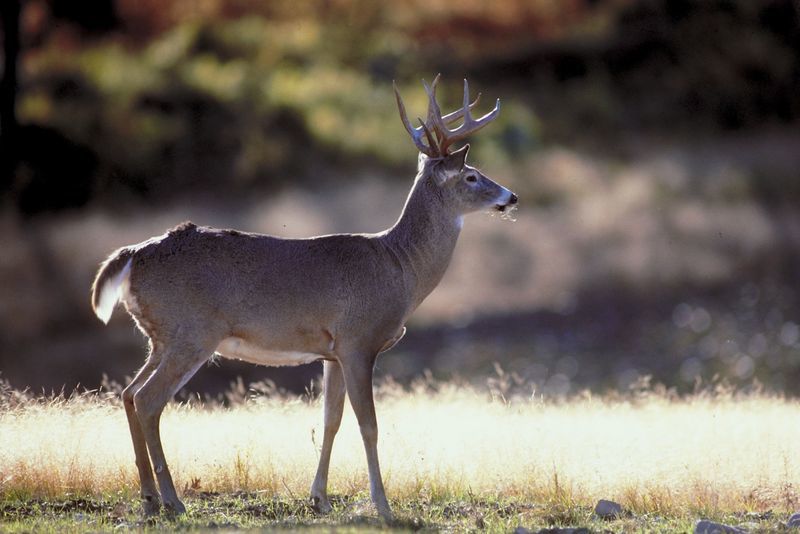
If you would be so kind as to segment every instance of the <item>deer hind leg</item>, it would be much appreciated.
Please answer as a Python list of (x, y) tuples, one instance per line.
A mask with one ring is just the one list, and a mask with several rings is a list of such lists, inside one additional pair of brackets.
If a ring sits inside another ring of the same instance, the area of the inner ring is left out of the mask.
[(140, 480), (141, 497), (143, 501), (145, 515), (152, 515), (158, 513), (160, 506), (160, 500), (150, 461), (144, 436), (134, 405), (134, 396), (144, 383), (158, 366), (159, 360), (156, 352), (153, 350), (143, 366), (122, 393), (122, 397), (133, 443), (136, 463)]
[(172, 397), (195, 373), (210, 356), (213, 349), (199, 348), (195, 346), (184, 345), (180, 346), (172, 345), (162, 352), (158, 366), (133, 396), (135, 408), (158, 482), (162, 501), (165, 507), (172, 512), (180, 514), (185, 512), (185, 507), (178, 497), (165, 457), (160, 437), (159, 425), (162, 412), (167, 403)]
[(367, 459), (370, 483), (370, 491), (372, 499), (380, 515), (388, 522), (393, 521), (393, 516), (385, 494), (378, 460), (377, 447), (378, 431), (374, 404), (372, 380), (375, 355), (369, 358), (352, 358), (346, 362), (342, 362), (342, 367), (347, 393), (359, 424)]
[(325, 361), (323, 378), (324, 410), (324, 433), (318, 468), (311, 490), (311, 503), (316, 510), (324, 514), (332, 510), (327, 494), (327, 484), (331, 453), (334, 439), (341, 423), (345, 394), (345, 386), (341, 366), (337, 361)]

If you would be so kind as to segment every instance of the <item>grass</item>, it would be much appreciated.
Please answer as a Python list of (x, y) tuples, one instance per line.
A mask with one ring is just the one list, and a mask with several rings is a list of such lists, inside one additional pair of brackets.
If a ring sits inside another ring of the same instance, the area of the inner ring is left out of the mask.
[[(388, 494), (401, 529), (510, 531), (520, 525), (532, 529), (560, 526), (619, 531), (688, 531), (700, 517), (742, 525), (754, 530), (773, 530), (798, 509), (800, 479), (799, 428), (800, 406), (796, 401), (761, 393), (738, 394), (720, 388), (681, 398), (665, 391), (648, 390), (598, 398), (587, 394), (559, 400), (517, 394), (506, 397), (467, 385), (418, 383), (408, 390), (389, 384), (379, 387), (380, 454)], [(54, 398), (36, 397), (6, 389), (0, 410), (0, 531), (94, 531), (118, 528), (152, 529), (258, 528), (271, 527), (367, 530), (384, 527), (370, 506), (364, 454), (358, 429), (348, 409), (334, 448), (330, 487), (335, 509), (330, 516), (317, 516), (306, 502), (321, 439), (321, 403), (315, 396), (232, 395), (229, 403), (189, 401), (170, 405), (162, 420), (162, 436), (176, 483), (190, 511), (179, 519), (163, 517), (145, 521), (140, 515), (137, 480), (124, 411), (111, 394), (94, 392)], [(593, 504), (601, 497), (622, 503), (627, 515), (609, 522), (592, 517)]]

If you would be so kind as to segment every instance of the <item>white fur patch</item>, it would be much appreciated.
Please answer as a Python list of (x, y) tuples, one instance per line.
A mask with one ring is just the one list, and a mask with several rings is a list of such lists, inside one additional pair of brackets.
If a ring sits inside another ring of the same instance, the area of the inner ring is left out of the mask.
[(216, 352), (222, 356), (231, 359), (237, 359), (251, 363), (272, 366), (295, 366), (313, 362), (323, 358), (318, 354), (290, 351), (278, 351), (266, 350), (258, 346), (237, 337), (229, 337), (222, 340), (216, 348)]
[(461, 172), (456, 170), (445, 170), (438, 173), (434, 172), (433, 176), (437, 184), (441, 185), (452, 179), (460, 176)]
[(406, 332), (406, 328), (404, 325), (399, 332), (392, 338), (386, 341), (382, 347), (379, 351), (380, 354), (387, 351), (394, 347), (404, 336)]
[(444, 172), (445, 180), (446, 181), (451, 180), (451, 179), (459, 177), (461, 175), (461, 171), (457, 170), (447, 170)]
[(116, 303), (128, 292), (130, 271), (131, 271), (132, 257), (127, 262), (122, 270), (112, 278), (107, 280), (100, 289), (100, 296), (98, 300), (98, 305), (95, 310), (96, 316), (106, 324), (108, 323), (115, 307)]
[(421, 152), (418, 155), (418, 172), (420, 172), (423, 170), (425, 163), (428, 158), (428, 156), (427, 156)]

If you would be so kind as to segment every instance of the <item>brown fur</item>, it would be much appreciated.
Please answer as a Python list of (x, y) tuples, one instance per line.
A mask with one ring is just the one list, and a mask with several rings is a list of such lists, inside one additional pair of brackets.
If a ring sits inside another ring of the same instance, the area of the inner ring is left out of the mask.
[(341, 418), (346, 391), (359, 423), (367, 457), (372, 498), (384, 519), (393, 517), (383, 487), (377, 455), (377, 427), (372, 390), (373, 366), (378, 353), (391, 347), (402, 337), (406, 320), (442, 278), (449, 263), (466, 213), (516, 202), (516, 196), (465, 164), (468, 147), (441, 158), (421, 158), (417, 177), (398, 221), (392, 228), (377, 234), (344, 234), (295, 239), (202, 227), (187, 222), (156, 238), (117, 251), (102, 265), (94, 284), (92, 301), (95, 309), (105, 281), (119, 272), (130, 258), (131, 266), (122, 302), (151, 342), (151, 352), (144, 366), (122, 393), (131, 433), (147, 513), (157, 512), (161, 501), (174, 512), (184, 512), (169, 472), (159, 436), (159, 417), (170, 398), (217, 349), (230, 357), (275, 364), (294, 363), (316, 358), (324, 361), (324, 406), (325, 432), (319, 465), (311, 492), (314, 505), (323, 512), (330, 509), (326, 488), (330, 452)]

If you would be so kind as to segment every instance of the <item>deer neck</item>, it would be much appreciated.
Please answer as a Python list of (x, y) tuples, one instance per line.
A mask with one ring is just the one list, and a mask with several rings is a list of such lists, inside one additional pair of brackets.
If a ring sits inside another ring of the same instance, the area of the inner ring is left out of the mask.
[(398, 258), (404, 274), (404, 281), (410, 290), (411, 308), (412, 312), (438, 284), (443, 276), (450, 262), (462, 225), (462, 216), (449, 206), (442, 196), (441, 189), (428, 177), (422, 176), (417, 179), (408, 197), (402, 213), (395, 225), (386, 232), (384, 240), (391, 252)]

